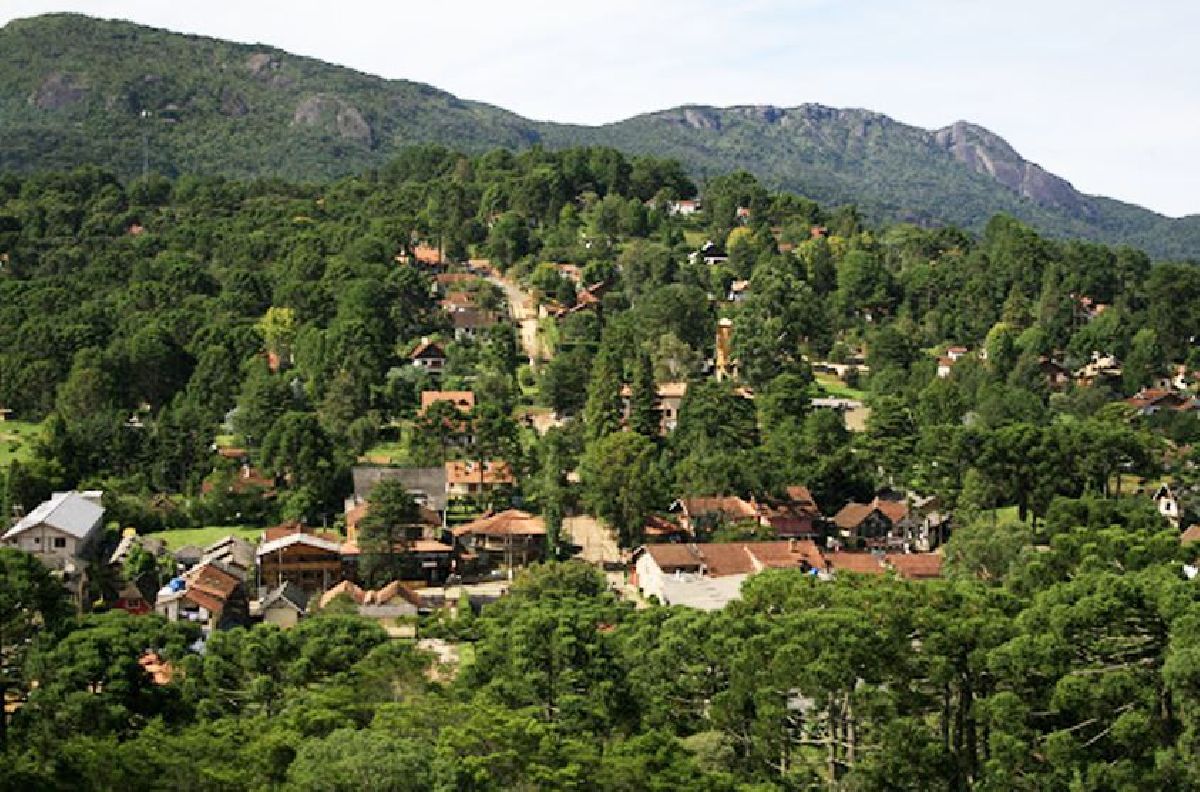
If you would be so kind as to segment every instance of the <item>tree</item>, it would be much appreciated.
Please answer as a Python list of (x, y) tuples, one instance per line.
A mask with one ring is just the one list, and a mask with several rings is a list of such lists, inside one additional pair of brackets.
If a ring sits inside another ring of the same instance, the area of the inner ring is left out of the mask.
[(297, 331), (297, 324), (295, 312), (292, 308), (271, 306), (257, 324), (256, 329), (262, 337), (265, 343), (267, 351), (278, 359), (285, 366), (291, 362), (292, 346), (295, 340)]
[(580, 466), (580, 475), (586, 501), (590, 509), (616, 529), (621, 547), (634, 547), (641, 543), (641, 532), (649, 515), (664, 498), (664, 487), (658, 468), (657, 451), (653, 442), (645, 436), (630, 432), (617, 432), (590, 443)]
[(401, 482), (393, 480), (384, 480), (377, 483), (368, 497), (368, 511), (358, 524), (358, 544), (362, 551), (361, 570), (364, 579), (379, 584), (401, 578), (402, 556), (406, 551), (410, 540), (415, 526), (419, 525), (420, 515), (419, 507)]
[[(48, 569), (33, 555), (11, 548), (0, 548), (0, 580), (4, 581), (0, 589), (0, 701), (8, 701), (10, 692), (15, 692), (18, 699), (24, 698), (27, 692), (22, 683), (21, 673), (26, 657), (35, 638), (39, 636), (58, 634), (71, 610), (63, 586), (51, 576)], [(0, 749), (7, 747), (7, 718), (0, 718)]]
[(616, 350), (610, 344), (604, 344), (601, 348), (594, 361), (588, 388), (588, 394), (583, 416), (586, 433), (589, 443), (603, 438), (619, 429), (621, 420), (621, 390), (623, 378), (623, 366)]
[(660, 423), (660, 416), (657, 404), (657, 388), (649, 355), (643, 350), (634, 361), (634, 373), (631, 385), (629, 428), (635, 432), (652, 439), (659, 437)]

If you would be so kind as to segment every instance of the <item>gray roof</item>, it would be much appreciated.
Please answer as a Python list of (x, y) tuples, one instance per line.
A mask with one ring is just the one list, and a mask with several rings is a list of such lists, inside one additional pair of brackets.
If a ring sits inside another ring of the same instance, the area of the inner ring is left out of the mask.
[(352, 469), (355, 497), (366, 501), (377, 482), (384, 480), (400, 481), (411, 494), (424, 497), (424, 505), (435, 511), (441, 512), (446, 510), (448, 499), (446, 492), (446, 472), (444, 467), (418, 468), (414, 467), (406, 468), (375, 466), (357, 466)]
[(287, 581), (273, 589), (264, 596), (260, 605), (260, 611), (264, 610), (278, 602), (289, 605), (301, 614), (305, 614), (309, 600), (309, 596), (301, 587), (289, 581)]
[(87, 539), (100, 525), (105, 511), (98, 503), (78, 492), (68, 492), (54, 493), (51, 498), (41, 504), (18, 522), (3, 535), (4, 540), (13, 538), (30, 529), (43, 524), (81, 540)]

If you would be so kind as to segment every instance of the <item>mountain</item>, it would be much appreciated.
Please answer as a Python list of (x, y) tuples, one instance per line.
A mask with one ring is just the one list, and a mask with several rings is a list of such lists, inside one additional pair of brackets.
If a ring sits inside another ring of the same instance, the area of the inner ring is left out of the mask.
[(937, 131), (906, 125), (878, 113), (810, 104), (791, 108), (684, 106), (595, 127), (537, 122), (486, 104), (463, 100), (427, 85), (403, 80), (387, 80), (260, 45), (244, 45), (67, 13), (13, 21), (0, 30), (0, 170), (24, 171), (96, 163), (129, 177), (141, 171), (144, 155), (152, 169), (172, 174), (198, 172), (237, 176), (278, 176), (298, 180), (326, 179), (380, 166), (405, 145), (432, 141), (472, 152), (494, 147), (609, 145), (631, 153), (677, 157), (699, 177), (745, 168), (770, 187), (794, 191), (829, 205), (854, 202), (872, 219), (954, 224), (978, 230), (996, 212), (1007, 212), (1053, 235), (1136, 245), (1157, 256), (1200, 259), (1200, 215), (1175, 220), (1134, 205), (1080, 193), (1065, 180), (1026, 160), (994, 132), (962, 121)]

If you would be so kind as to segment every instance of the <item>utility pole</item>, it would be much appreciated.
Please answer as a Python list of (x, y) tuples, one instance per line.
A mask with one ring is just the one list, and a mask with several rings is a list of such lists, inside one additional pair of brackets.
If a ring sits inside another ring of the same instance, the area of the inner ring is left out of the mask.
[(149, 166), (149, 114), (147, 110), (143, 109), (140, 115), (142, 122), (143, 141), (142, 152), (142, 175), (143, 179), (147, 178)]

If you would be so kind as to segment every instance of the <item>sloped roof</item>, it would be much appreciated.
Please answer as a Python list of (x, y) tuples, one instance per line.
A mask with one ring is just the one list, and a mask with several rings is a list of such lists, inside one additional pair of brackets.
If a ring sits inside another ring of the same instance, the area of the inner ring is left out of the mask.
[(695, 517), (707, 514), (722, 514), (735, 519), (753, 519), (758, 517), (758, 511), (755, 505), (736, 496), (719, 496), (717, 497), (697, 497), (680, 499), (679, 503), (685, 513), (690, 517)]
[(443, 348), (438, 342), (428, 339), (423, 339), (414, 349), (410, 354), (410, 359), (445, 358), (445, 353)]
[(446, 482), (447, 471), (445, 466), (431, 467), (408, 467), (356, 466), (351, 469), (354, 486), (354, 495), (361, 500), (366, 500), (377, 483), (384, 480), (398, 480), (408, 492), (423, 495), (427, 506), (436, 511), (444, 511), (447, 505)]
[(1189, 526), (1180, 536), (1180, 543), (1185, 544), (1200, 541), (1200, 523)]
[(503, 460), (484, 461), (481, 466), (478, 462), (457, 460), (445, 462), (445, 469), (446, 481), (448, 485), (478, 483), (495, 485), (513, 483), (515, 479), (511, 468), (507, 462)]
[(891, 566), (902, 577), (908, 579), (929, 579), (941, 577), (942, 557), (935, 553), (917, 553), (911, 554), (895, 553), (885, 555), (885, 562)]
[(842, 507), (834, 517), (834, 522), (839, 528), (852, 529), (862, 524), (877, 508), (872, 504), (863, 504), (851, 502)]
[(493, 515), (485, 516), (472, 522), (457, 526), (451, 530), (455, 536), (475, 535), (494, 536), (523, 536), (544, 535), (546, 531), (542, 518), (517, 509), (510, 509)]
[(810, 567), (820, 569), (824, 564), (820, 551), (813, 542), (806, 540), (787, 540), (789, 541), (691, 544), (657, 544), (644, 546), (644, 550), (664, 572), (686, 572), (703, 571), (710, 577), (752, 574), (767, 569), (801, 568), (806, 562)]
[(461, 411), (469, 413), (475, 406), (475, 394), (471, 391), (423, 391), (420, 395), (420, 411), (422, 415), (434, 404), (440, 402), (449, 402)]
[(827, 565), (834, 573), (847, 572), (861, 574), (882, 575), (885, 570), (879, 559), (874, 554), (866, 553), (830, 552), (825, 555)]
[(99, 526), (105, 509), (77, 491), (55, 493), (11, 527), (1, 538), (5, 540), (15, 537), (30, 529), (43, 524), (81, 540), (85, 539)]
[(260, 611), (277, 604), (281, 604), (292, 608), (302, 615), (306, 612), (309, 596), (302, 588), (290, 581), (285, 582), (269, 591), (260, 604)]
[(341, 546), (341, 542), (319, 536), (298, 532), (294, 532), (265, 543), (258, 547), (257, 556), (260, 558), (269, 554), (297, 544), (301, 544), (330, 553), (339, 553)]
[(230, 597), (241, 583), (241, 578), (216, 564), (208, 563), (197, 567), (188, 574), (186, 587), (183, 597), (214, 614), (222, 613)]

